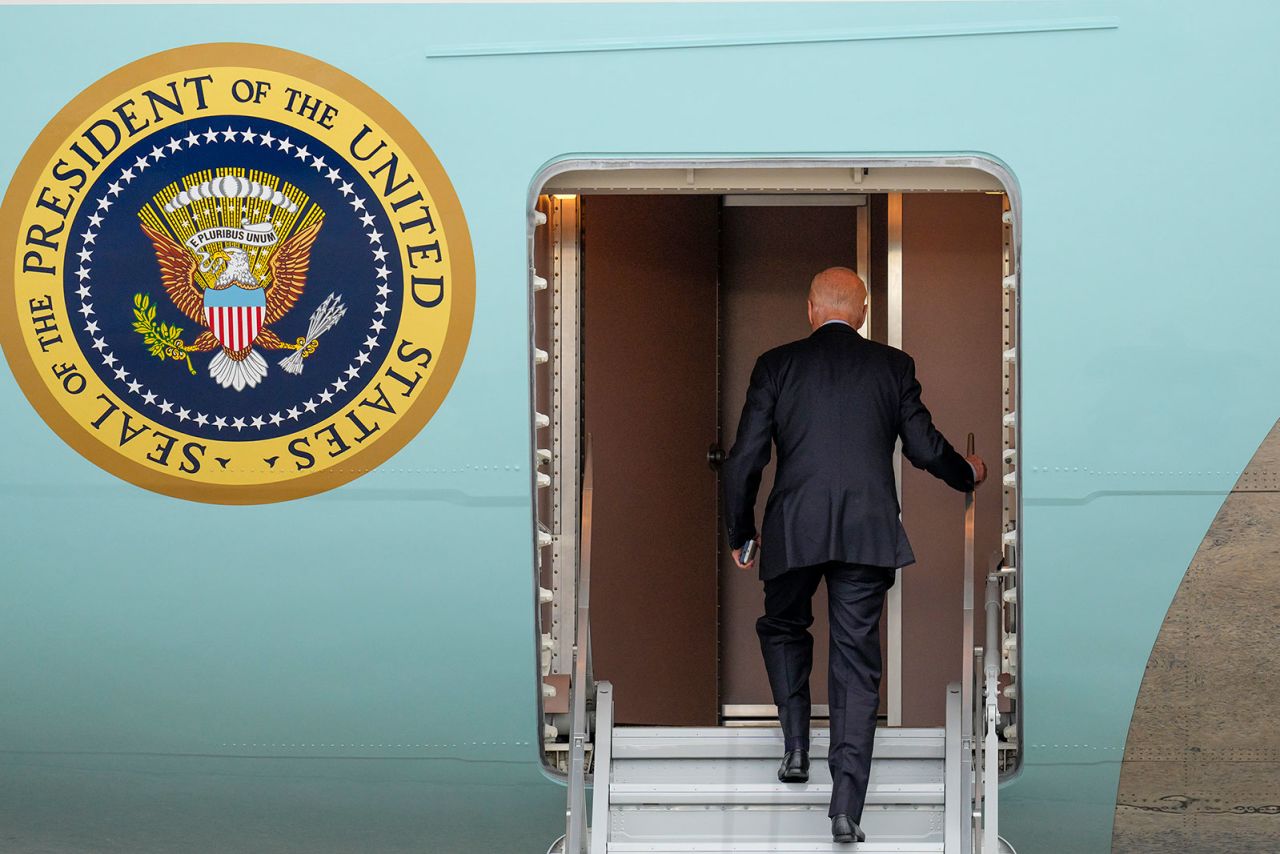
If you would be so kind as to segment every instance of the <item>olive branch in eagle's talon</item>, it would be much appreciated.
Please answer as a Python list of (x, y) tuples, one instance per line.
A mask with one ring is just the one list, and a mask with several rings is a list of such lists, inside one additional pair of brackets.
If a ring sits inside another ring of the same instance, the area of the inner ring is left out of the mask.
[(142, 336), (152, 355), (162, 359), (168, 358), (177, 361), (185, 360), (187, 368), (193, 376), (196, 372), (189, 357), (194, 348), (187, 346), (181, 339), (182, 329), (163, 322), (156, 323), (156, 307), (152, 305), (148, 295), (138, 293), (134, 297), (134, 313), (135, 321), (132, 327)]

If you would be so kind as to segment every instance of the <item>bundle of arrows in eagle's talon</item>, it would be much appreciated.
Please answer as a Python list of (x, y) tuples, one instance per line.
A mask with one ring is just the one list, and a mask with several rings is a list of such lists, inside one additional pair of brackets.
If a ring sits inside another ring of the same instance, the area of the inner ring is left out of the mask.
[(339, 321), (346, 311), (346, 306), (337, 295), (331, 292), (313, 313), (310, 319), (305, 342), (294, 352), (279, 362), (280, 366), (290, 374), (300, 374), (303, 369), (304, 352), (316, 342), (322, 334), (331, 328)]

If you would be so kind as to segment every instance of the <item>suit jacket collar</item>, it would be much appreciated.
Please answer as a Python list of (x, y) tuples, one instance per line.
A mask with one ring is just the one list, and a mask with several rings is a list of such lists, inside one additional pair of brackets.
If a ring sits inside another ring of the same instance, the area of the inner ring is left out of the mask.
[(819, 326), (817, 329), (812, 331), (810, 337), (821, 335), (834, 334), (850, 334), (858, 338), (862, 337), (858, 331), (851, 326), (845, 323), (835, 322), (830, 322)]

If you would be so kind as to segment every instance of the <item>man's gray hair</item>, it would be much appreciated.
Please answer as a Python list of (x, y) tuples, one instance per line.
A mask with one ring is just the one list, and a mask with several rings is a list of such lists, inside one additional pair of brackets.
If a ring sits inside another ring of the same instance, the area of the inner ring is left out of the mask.
[(814, 276), (810, 285), (808, 298), (815, 308), (838, 315), (856, 316), (861, 310), (867, 298), (867, 291), (865, 285), (855, 271), (847, 267), (835, 266), (824, 269)]

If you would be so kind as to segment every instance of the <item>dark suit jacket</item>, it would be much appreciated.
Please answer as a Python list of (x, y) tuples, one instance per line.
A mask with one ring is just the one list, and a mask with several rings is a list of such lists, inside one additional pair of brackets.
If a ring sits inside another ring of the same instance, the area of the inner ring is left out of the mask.
[(892, 461), (896, 437), (902, 436), (904, 456), (918, 468), (926, 470), (961, 492), (973, 488), (973, 469), (933, 425), (929, 411), (922, 402), (913, 358), (898, 349), (866, 339), (845, 323), (827, 323), (804, 338), (764, 352), (755, 362), (735, 441), (721, 469), (729, 543), (735, 549), (756, 535), (755, 506), (762, 470), (771, 458), (771, 441), (778, 446), (776, 478), (765, 508), (759, 563), (759, 578), (770, 579), (792, 568), (836, 560), (899, 568), (916, 562), (899, 515)]

